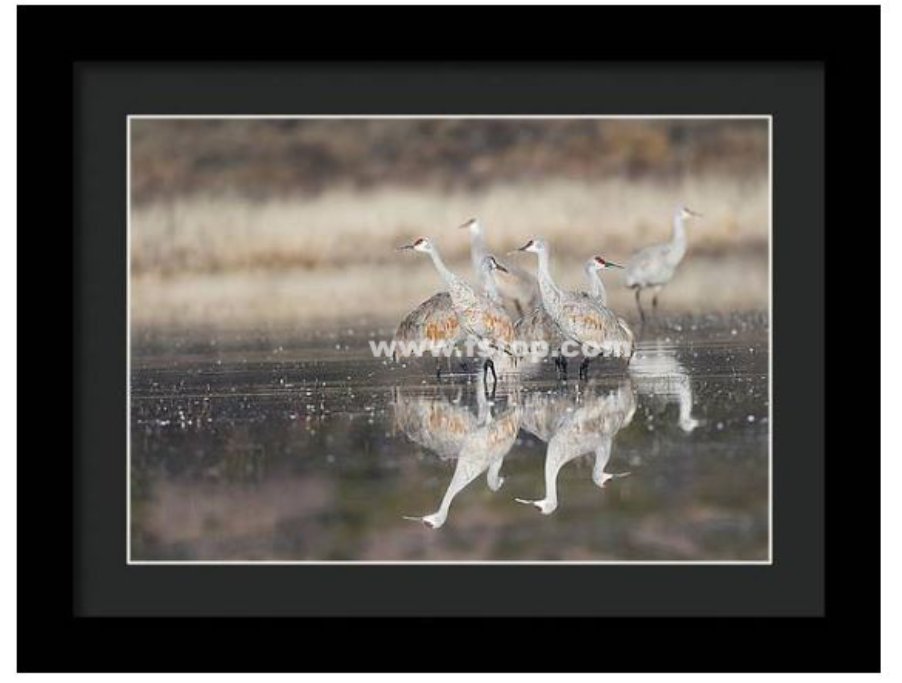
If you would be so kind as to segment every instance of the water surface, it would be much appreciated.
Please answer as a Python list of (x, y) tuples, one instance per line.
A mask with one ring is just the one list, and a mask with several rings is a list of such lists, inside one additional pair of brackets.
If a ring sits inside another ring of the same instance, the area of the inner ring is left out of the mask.
[(492, 399), (473, 376), (459, 370), (437, 382), (430, 362), (397, 365), (371, 356), (365, 340), (381, 330), (368, 329), (275, 335), (134, 335), (131, 381), (131, 554), (132, 560), (203, 561), (764, 561), (768, 560), (769, 423), (766, 315), (661, 319), (645, 328), (629, 370), (596, 362), (588, 381), (558, 380), (551, 364), (525, 372), (519, 381), (500, 381)]

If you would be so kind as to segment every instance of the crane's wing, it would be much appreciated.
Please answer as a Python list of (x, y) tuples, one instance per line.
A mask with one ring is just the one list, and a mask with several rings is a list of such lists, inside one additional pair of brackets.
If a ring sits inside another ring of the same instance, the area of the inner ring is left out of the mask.
[(632, 354), (633, 346), (632, 333), (622, 320), (610, 309), (589, 298), (578, 296), (564, 301), (561, 308), (561, 314), (558, 323), (565, 336), (584, 344), (593, 344), (603, 356), (628, 357)]
[(399, 325), (394, 336), (394, 342), (415, 342), (424, 341), (453, 343), (461, 336), (461, 327), (453, 307), (449, 292), (439, 292), (422, 303), (406, 316)]
[(526, 342), (541, 341), (546, 342), (550, 348), (557, 348), (563, 340), (559, 328), (541, 304), (515, 323), (515, 338)]
[(647, 247), (637, 252), (627, 263), (624, 275), (626, 286), (651, 286), (664, 283), (672, 276), (673, 268), (668, 258), (670, 245), (662, 244)]

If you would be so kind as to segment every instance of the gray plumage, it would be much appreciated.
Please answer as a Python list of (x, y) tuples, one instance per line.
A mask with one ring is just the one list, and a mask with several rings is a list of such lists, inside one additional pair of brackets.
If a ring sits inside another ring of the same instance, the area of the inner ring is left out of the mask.
[[(456, 346), (466, 338), (466, 333), (460, 324), (450, 293), (446, 291), (435, 294), (411, 311), (400, 323), (392, 339), (396, 345), (395, 360), (399, 359), (397, 345), (428, 343), (437, 345), (441, 350)], [(484, 276), (481, 280), (487, 288), (485, 294), (491, 298), (491, 293), (494, 289), (494, 272), (501, 267), (492, 255), (487, 255), (482, 261), (480, 269)]]
[(444, 281), (451, 299), (452, 306), (463, 333), (467, 336), (472, 336), (496, 351), (496, 360), (504, 356), (510, 357), (512, 343), (514, 339), (514, 329), (512, 320), (502, 306), (496, 303), (447, 268), (441, 258), (437, 248), (426, 238), (418, 238), (409, 248), (429, 254), (437, 270)]
[(633, 353), (633, 335), (623, 321), (598, 299), (579, 292), (562, 290), (556, 285), (550, 273), (548, 244), (542, 240), (530, 240), (521, 250), (536, 253), (538, 257), (538, 279), (543, 308), (554, 322), (562, 338), (590, 347), (602, 356), (628, 359)]
[(508, 265), (505, 273), (489, 283), (480, 266), (489, 252), (485, 239), (485, 232), (481, 222), (474, 217), (459, 227), (468, 229), (471, 248), (470, 252), (472, 264), (482, 287), (486, 289), (493, 288), (492, 297), (495, 302), (502, 305), (511, 314), (516, 317), (523, 316), (524, 312), (532, 310), (538, 303), (538, 292), (536, 280), (527, 272), (515, 266)]
[[(463, 339), (463, 333), (452, 304), (451, 295), (447, 292), (440, 292), (435, 294), (418, 306), (401, 321), (392, 340), (397, 344), (409, 343), (416, 344), (425, 341), (442, 345), (449, 345), (453, 346)], [(396, 348), (396, 361), (398, 352)]]
[(627, 287), (632, 288), (636, 291), (636, 300), (640, 315), (644, 319), (640, 298), (641, 291), (646, 288), (652, 288), (655, 292), (652, 306), (657, 307), (657, 298), (660, 291), (673, 277), (677, 267), (685, 255), (687, 244), (684, 220), (701, 215), (681, 205), (676, 208), (673, 215), (672, 237), (669, 242), (654, 245), (641, 249), (633, 255), (626, 265), (624, 281)]

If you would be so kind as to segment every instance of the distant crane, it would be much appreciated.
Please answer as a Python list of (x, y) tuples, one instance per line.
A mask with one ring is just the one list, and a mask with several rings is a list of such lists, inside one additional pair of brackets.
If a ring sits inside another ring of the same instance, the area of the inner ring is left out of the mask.
[[(409, 249), (429, 254), (437, 270), (447, 286), (453, 308), (464, 335), (474, 337), (491, 352), (487, 353), (483, 366), (483, 380), (486, 376), (491, 369), (494, 383), (498, 384), (494, 360), (505, 355), (509, 358), (514, 359), (512, 344), (514, 340), (514, 325), (504, 308), (493, 301), (487, 295), (477, 292), (472, 286), (449, 270), (442, 260), (437, 248), (428, 238), (420, 237), (411, 244), (400, 247), (400, 249)], [(501, 265), (493, 260), (495, 266)]]
[[(440, 350), (444, 349), (450, 367), (451, 355), (451, 348), (464, 340), (466, 335), (460, 325), (452, 303), (451, 296), (448, 292), (438, 292), (418, 306), (401, 321), (393, 337), (395, 360), (398, 360), (398, 349), (405, 345), (410, 346), (428, 342)], [(505, 267), (499, 263), (492, 255), (485, 255), (479, 269), (484, 274), (481, 280), (484, 285), (486, 295), (490, 297), (497, 292), (493, 273), (497, 270), (506, 271)], [(441, 379), (441, 361), (436, 362), (436, 376)]]
[[(532, 239), (518, 250), (535, 253), (538, 257), (538, 281), (543, 307), (558, 328), (564, 341), (573, 341), (601, 356), (630, 359), (634, 346), (632, 333), (615, 313), (597, 300), (583, 293), (562, 290), (555, 283), (550, 273), (549, 262), (549, 247), (543, 239)], [(593, 354), (585, 354), (579, 373), (581, 378), (587, 377), (588, 367)], [(566, 360), (564, 359), (562, 372), (566, 373)]]
[(641, 291), (646, 288), (652, 288), (654, 293), (653, 300), (653, 311), (656, 311), (658, 296), (661, 290), (672, 278), (678, 265), (685, 255), (687, 243), (684, 221), (702, 215), (681, 204), (674, 210), (672, 239), (668, 242), (646, 247), (635, 253), (626, 265), (625, 280), (626, 286), (635, 290), (635, 297), (641, 320), (645, 322), (645, 314), (642, 308), (640, 299)]
[[(508, 276), (501, 283), (501, 290), (494, 281), (495, 291), (492, 298), (495, 302), (511, 308), (517, 317), (522, 317), (525, 310), (530, 310), (538, 303), (537, 288), (535, 280), (530, 274), (519, 268), (511, 266), (505, 271)], [(485, 240), (485, 233), (481, 222), (476, 218), (471, 218), (459, 227), (468, 230), (470, 236), (471, 250), (471, 260), (474, 268), (480, 279), (480, 284), (486, 289), (485, 275), (480, 266), (484, 259), (489, 253)]]

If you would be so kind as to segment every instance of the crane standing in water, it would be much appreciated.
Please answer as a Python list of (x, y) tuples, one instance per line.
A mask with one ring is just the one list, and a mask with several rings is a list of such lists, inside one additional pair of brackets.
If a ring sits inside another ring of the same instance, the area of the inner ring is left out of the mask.
[(504, 354), (511, 359), (515, 358), (512, 349), (514, 338), (514, 325), (504, 308), (485, 295), (477, 292), (472, 286), (449, 270), (442, 260), (437, 249), (428, 238), (420, 237), (411, 244), (399, 247), (429, 254), (437, 270), (447, 286), (453, 308), (462, 331), (468, 337), (472, 336), (488, 350), (483, 366), (483, 379), (490, 369), (495, 383), (497, 379), (494, 361)]
[(672, 278), (677, 267), (685, 255), (687, 243), (684, 221), (702, 216), (683, 205), (676, 207), (673, 217), (673, 228), (672, 239), (668, 242), (643, 248), (630, 259), (626, 266), (625, 279), (626, 286), (635, 290), (635, 297), (641, 320), (645, 321), (645, 315), (641, 305), (640, 297), (642, 289), (653, 288), (653, 311), (656, 311), (658, 296), (661, 290)]
[[(401, 321), (392, 339), (395, 346), (395, 360), (398, 360), (398, 348), (406, 346), (408, 350), (425, 342), (433, 345), (447, 357), (450, 368), (451, 349), (464, 340), (466, 336), (458, 321), (449, 292), (443, 291), (435, 294), (418, 306)], [(493, 300), (497, 293), (494, 277), (496, 269), (506, 273), (506, 268), (491, 255), (487, 253), (480, 264), (480, 272), (484, 275), (481, 279), (487, 296)], [(441, 362), (437, 361), (436, 376), (441, 379)]]
[[(512, 267), (505, 271), (507, 275), (502, 284), (503, 291), (499, 291), (497, 284), (493, 280), (494, 291), (491, 296), (496, 303), (506, 306), (510, 310), (518, 317), (522, 317), (525, 310), (531, 310), (538, 302), (535, 280), (526, 272), (518, 268)], [(480, 283), (484, 288), (488, 288), (484, 271), (480, 268), (483, 260), (489, 253), (485, 240), (484, 229), (479, 219), (473, 218), (458, 227), (469, 230), (471, 249), (471, 260), (474, 268), (480, 279)]]
[[(611, 268), (623, 269), (623, 267), (615, 263), (606, 260), (597, 255), (587, 261), (585, 265), (585, 272), (590, 285), (589, 297), (595, 300), (602, 306), (611, 310), (607, 306), (607, 297), (605, 287), (600, 276), (600, 271)], [(622, 317), (617, 316), (617, 323), (629, 347), (631, 357), (635, 350), (635, 336), (628, 324)]]
[[(564, 340), (560, 331), (553, 319), (540, 302), (531, 312), (524, 316), (515, 323), (517, 339), (529, 342), (541, 342), (553, 349), (558, 348)], [(585, 263), (584, 269), (589, 286), (589, 291), (579, 293), (583, 296), (596, 301), (602, 306), (607, 307), (607, 298), (605, 288), (598, 271), (610, 268), (623, 268), (616, 264), (605, 260), (600, 256), (594, 256)], [(633, 346), (634, 336), (626, 321), (618, 317), (618, 323)], [(555, 363), (559, 370), (566, 371), (566, 359), (561, 356), (555, 356)]]
[[(581, 292), (566, 291), (559, 288), (551, 276), (549, 266), (549, 248), (544, 240), (532, 239), (518, 250), (538, 254), (538, 281), (543, 307), (558, 328), (564, 341), (573, 341), (581, 345), (585, 351), (590, 349), (594, 354), (586, 354), (580, 368), (580, 377), (587, 377), (589, 363), (594, 355), (630, 359), (633, 352), (633, 334), (616, 314), (596, 299)], [(566, 364), (563, 369), (566, 373)]]

